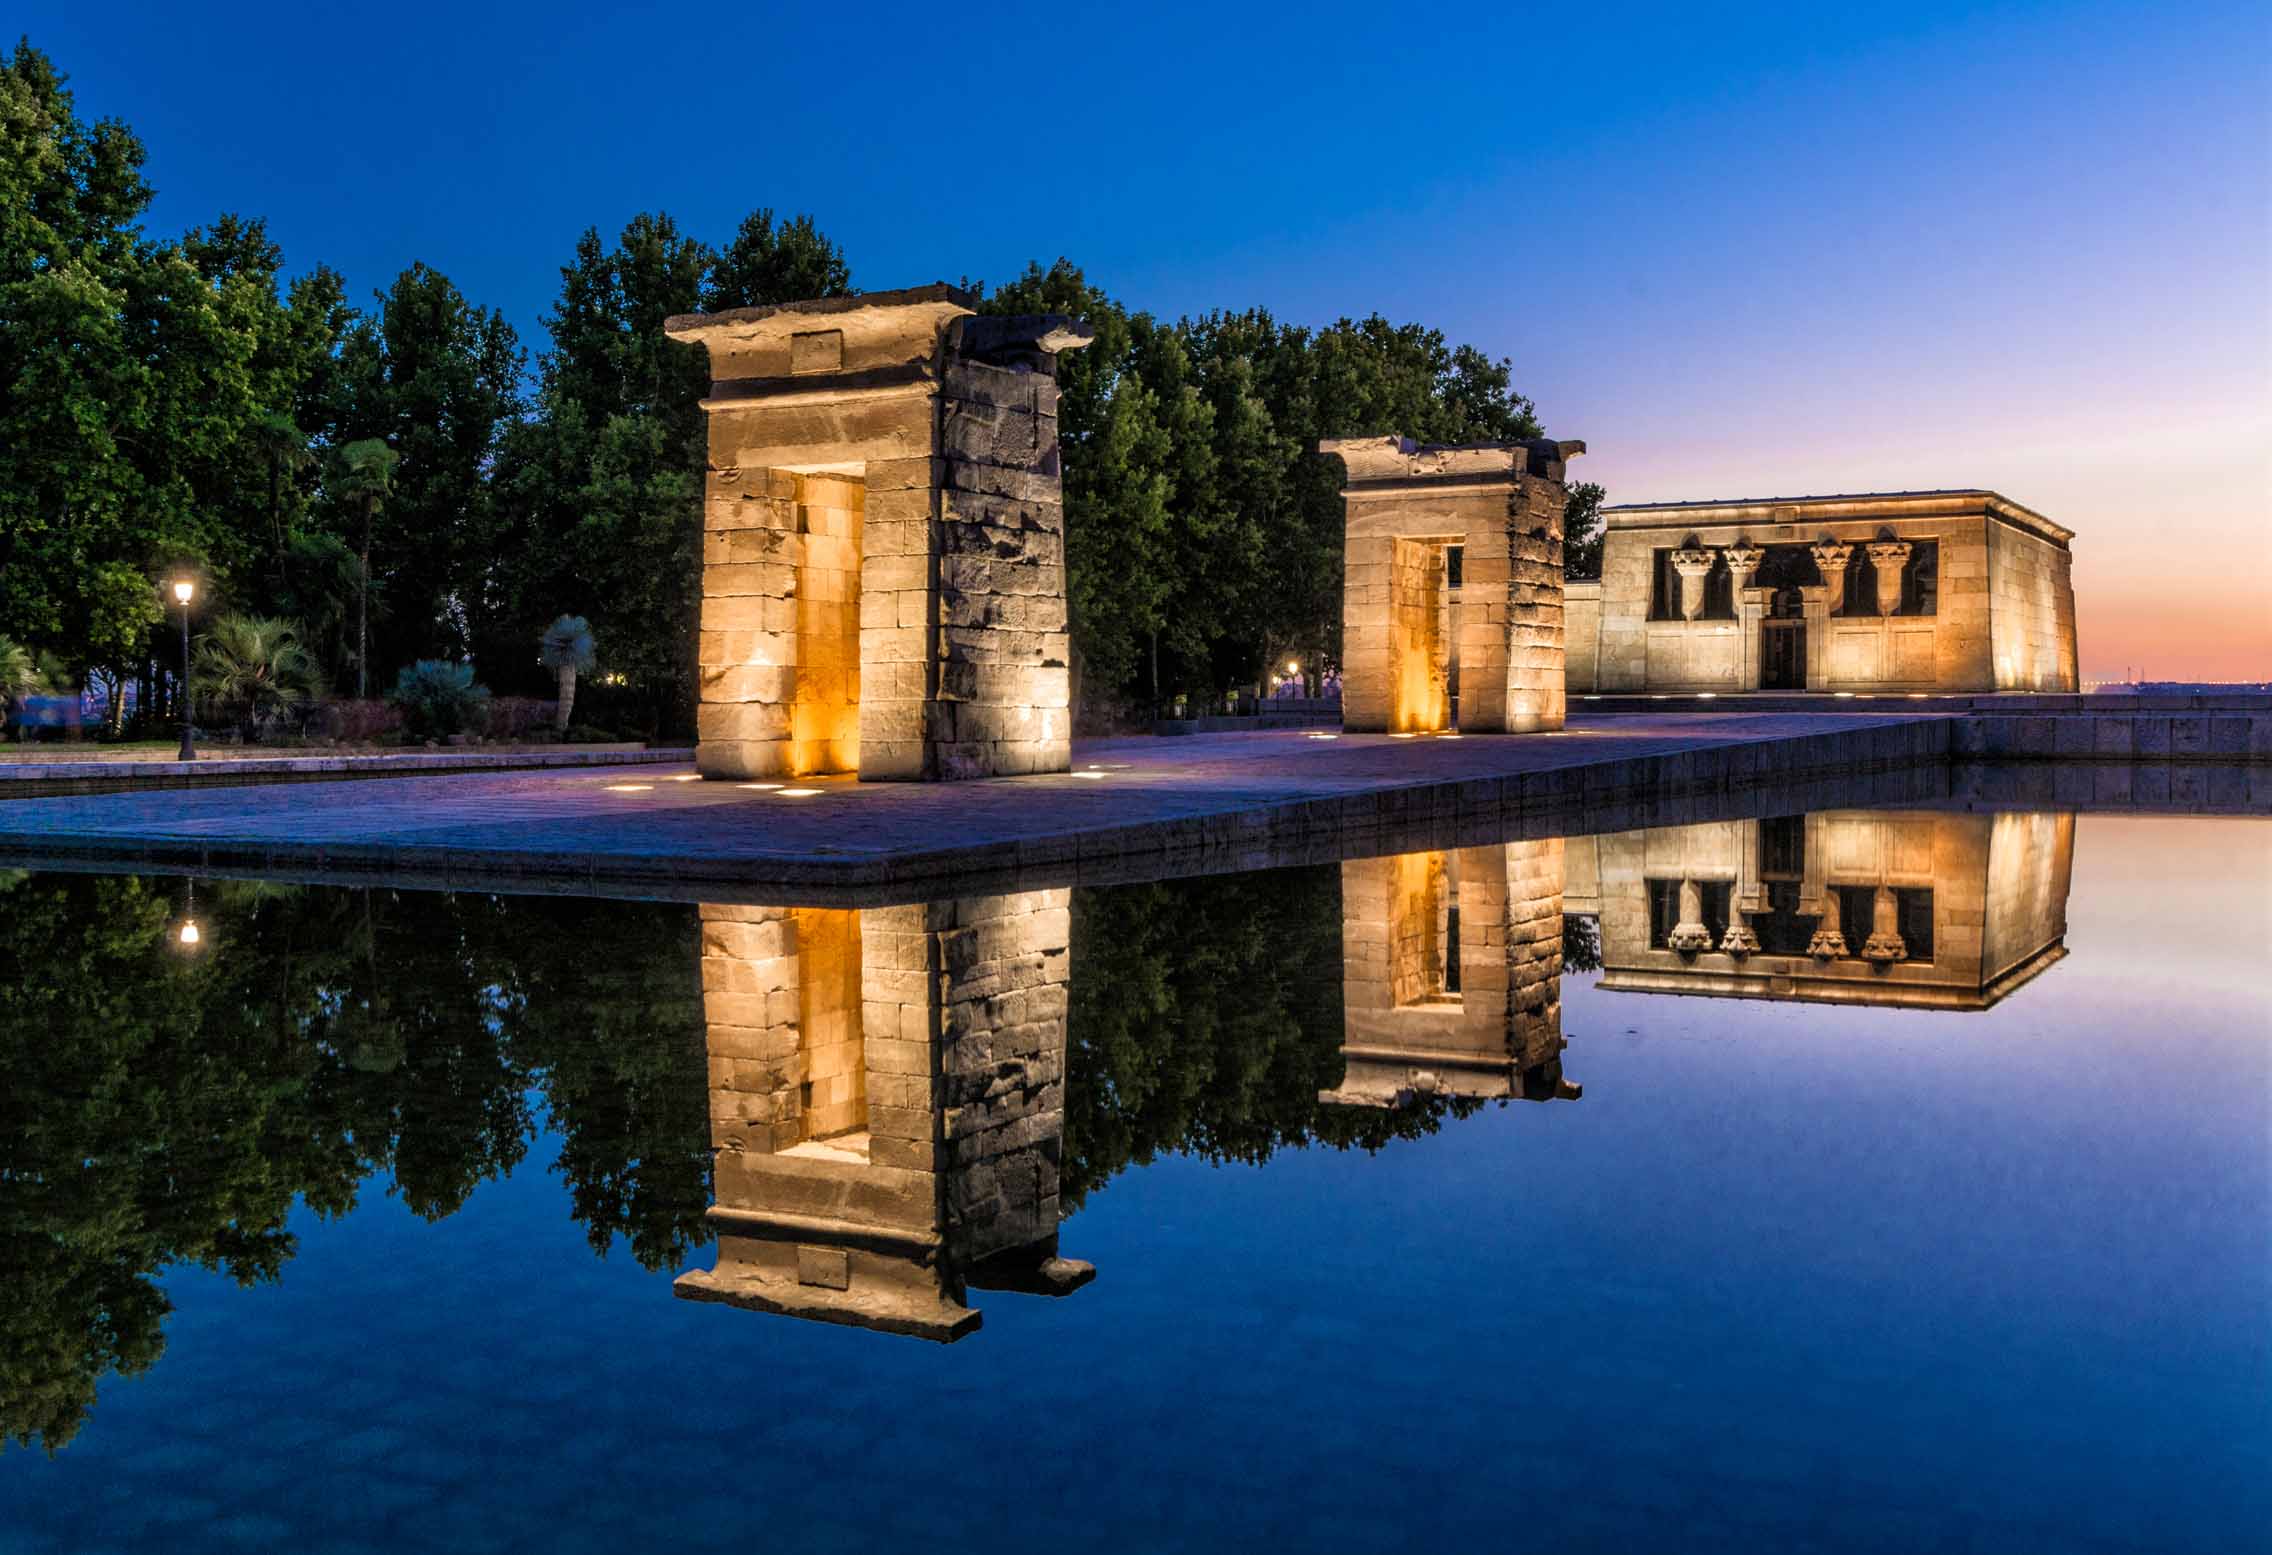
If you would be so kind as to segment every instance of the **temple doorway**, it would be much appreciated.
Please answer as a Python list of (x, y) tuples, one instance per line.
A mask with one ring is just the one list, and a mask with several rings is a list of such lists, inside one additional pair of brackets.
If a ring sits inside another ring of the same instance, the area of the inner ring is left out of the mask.
[(1778, 589), (1771, 599), (1769, 615), (1761, 624), (1760, 688), (1767, 690), (1803, 690), (1806, 686), (1806, 626), (1802, 617), (1803, 597), (1797, 587)]

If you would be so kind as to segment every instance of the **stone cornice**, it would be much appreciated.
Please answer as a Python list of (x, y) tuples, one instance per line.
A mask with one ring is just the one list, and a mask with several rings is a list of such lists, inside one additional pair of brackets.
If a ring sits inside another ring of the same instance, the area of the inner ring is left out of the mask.
[(2036, 534), (2064, 548), (2075, 532), (1987, 488), (1939, 490), (1615, 505), (1602, 509), (1605, 527), (1618, 530), (1742, 525), (1758, 527), (1989, 516)]

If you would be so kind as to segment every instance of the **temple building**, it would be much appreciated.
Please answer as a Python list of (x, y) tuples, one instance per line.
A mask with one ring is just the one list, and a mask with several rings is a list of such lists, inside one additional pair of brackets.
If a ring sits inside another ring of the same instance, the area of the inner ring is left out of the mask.
[(1087, 344), (1089, 330), (1063, 317), (976, 317), (974, 295), (943, 285), (669, 318), (669, 337), (706, 347), (713, 380), (708, 398), (696, 765), (704, 777), (749, 779), (856, 773), (861, 779), (954, 779), (1069, 769), (1070, 695), (1055, 354)]
[(702, 906), (702, 965), (715, 1171), (716, 1266), (680, 1275), (677, 1296), (951, 1342), (981, 1324), (966, 1295), (972, 1287), (1063, 1295), (1093, 1278), (1091, 1265), (1058, 1257), (1059, 1182), (1064, 1116), (1069, 896), (1057, 889), (874, 909)]
[(1572, 694), (1785, 691), (1904, 693), (2079, 690), (2079, 667), (2069, 530), (1991, 491), (1957, 490), (1612, 507), (1606, 508), (1602, 576), (1566, 586), (1568, 689)]
[(1539, 441), (1425, 447), (1399, 437), (1325, 439), (1317, 448), (1345, 464), (1345, 568), (1341, 706), (1344, 729), (1352, 732), (1429, 733), (1515, 733), (1561, 729), (1564, 719), (1563, 529), (1566, 461), (1585, 451), (1583, 443)]
[(1391, 1107), (1425, 1098), (1576, 1099), (1582, 1089), (1563, 1077), (1560, 987), (1563, 923), (1564, 843), (1552, 839), (1347, 861), (1342, 864), (1345, 1077), (1338, 1088), (1319, 1095), (1328, 1104)]
[(1990, 1008), (2063, 958), (2075, 824), (2072, 814), (1911, 811), (1826, 811), (1761, 819), (1663, 827), (1571, 840), (1567, 845), (1566, 910), (1598, 915), (1604, 989), (1961, 1010)]

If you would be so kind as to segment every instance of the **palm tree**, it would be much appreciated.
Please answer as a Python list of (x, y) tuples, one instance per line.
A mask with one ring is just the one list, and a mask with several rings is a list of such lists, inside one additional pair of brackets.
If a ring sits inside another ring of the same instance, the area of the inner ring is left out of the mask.
[(362, 523), (359, 565), (357, 640), (357, 695), (360, 700), (368, 696), (368, 601), (370, 585), (370, 549), (373, 520), (381, 503), (392, 491), (392, 476), (401, 456), (376, 437), (351, 442), (339, 450), (332, 486), (337, 497), (361, 508)]
[(282, 619), (232, 615), (219, 618), (199, 641), (191, 663), (192, 692), (234, 713), (240, 728), (249, 734), (262, 718), (299, 706), (319, 695), (323, 684), (320, 668), (300, 642), (298, 624)]
[(574, 699), (577, 673), (593, 668), (596, 661), (596, 644), (591, 630), (584, 617), (562, 614), (540, 635), (540, 664), (555, 671), (558, 679), (559, 694), (554, 720), (556, 732), (564, 734), (569, 726)]
[(280, 579), (286, 563), (286, 533), (282, 515), (284, 485), (287, 477), (297, 472), (307, 462), (308, 455), (306, 438), (291, 415), (272, 412), (256, 418), (250, 429), (252, 441), (269, 466), (270, 484), (270, 514), (274, 554)]

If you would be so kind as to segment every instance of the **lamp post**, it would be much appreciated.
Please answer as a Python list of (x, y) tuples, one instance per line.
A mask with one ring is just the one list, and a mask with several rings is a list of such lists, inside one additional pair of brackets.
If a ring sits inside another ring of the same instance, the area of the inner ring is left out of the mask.
[(192, 580), (184, 578), (173, 582), (172, 591), (181, 609), (182, 636), (181, 693), (181, 740), (177, 758), (188, 763), (197, 759), (194, 747), (190, 687), (190, 604), (196, 588)]

